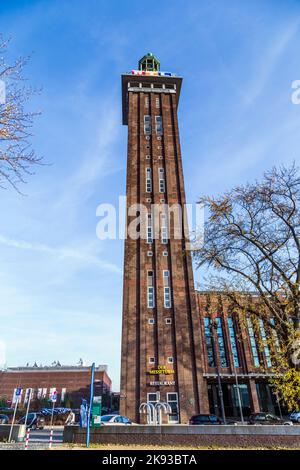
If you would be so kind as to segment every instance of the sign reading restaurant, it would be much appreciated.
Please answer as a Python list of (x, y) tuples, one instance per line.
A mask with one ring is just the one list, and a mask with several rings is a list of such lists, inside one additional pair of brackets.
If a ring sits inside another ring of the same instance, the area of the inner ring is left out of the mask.
[(166, 386), (175, 385), (175, 381), (153, 381), (152, 383), (152, 381), (148, 384), (151, 386)]

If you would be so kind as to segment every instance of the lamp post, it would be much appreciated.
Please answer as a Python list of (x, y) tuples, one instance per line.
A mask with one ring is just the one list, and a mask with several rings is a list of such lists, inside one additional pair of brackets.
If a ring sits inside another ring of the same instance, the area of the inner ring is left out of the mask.
[(213, 352), (217, 371), (218, 387), (218, 392), (220, 401), (222, 418), (223, 422), (226, 426), (227, 423), (226, 420), (224, 404), (223, 393), (221, 383), (221, 381), (219, 363), (217, 352), (216, 350), (215, 337), (217, 331), (218, 325), (216, 321), (217, 320), (215, 320), (210, 323), (210, 328), (212, 339)]
[(234, 362), (234, 356), (233, 358), (233, 365), (235, 377), (236, 386), (238, 401), (240, 412), (241, 419), (241, 423), (244, 424), (244, 420), (242, 408), (242, 403), (240, 391), (238, 380), (238, 378), (236, 368)]

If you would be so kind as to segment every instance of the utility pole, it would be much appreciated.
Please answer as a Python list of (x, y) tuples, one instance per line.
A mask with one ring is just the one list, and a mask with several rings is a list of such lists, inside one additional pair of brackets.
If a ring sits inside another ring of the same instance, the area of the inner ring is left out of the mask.
[[(234, 370), (235, 378), (237, 393), (239, 407), (240, 411), (241, 423), (244, 424), (244, 420), (242, 406), (242, 402), (241, 397), (240, 390), (239, 386), (237, 373), (235, 365), (234, 366)], [(233, 360), (234, 362), (234, 358), (233, 356)]]
[(86, 447), (89, 447), (90, 439), (90, 426), (92, 407), (93, 403), (94, 387), (94, 381), (95, 367), (95, 363), (93, 363), (91, 367), (91, 374), (90, 393), (90, 400), (88, 412), (87, 417), (87, 424), (86, 443)]
[(220, 371), (219, 362), (216, 348), (215, 339), (216, 334), (218, 326), (217, 322), (215, 320), (210, 323), (210, 329), (212, 338), (212, 342), (214, 358), (217, 371), (218, 387), (218, 392), (220, 401), (222, 418), (223, 422), (226, 426), (227, 423), (226, 420), (224, 404), (223, 394), (221, 382)]

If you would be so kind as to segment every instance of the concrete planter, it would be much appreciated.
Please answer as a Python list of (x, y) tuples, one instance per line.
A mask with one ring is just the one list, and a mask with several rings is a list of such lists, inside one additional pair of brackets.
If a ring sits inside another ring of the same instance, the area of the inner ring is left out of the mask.
[[(276, 446), (294, 448), (300, 448), (300, 426), (205, 426), (170, 425), (154, 426), (145, 425), (139, 426), (105, 426), (91, 429), (91, 443), (108, 444), (121, 444), (126, 445), (135, 444), (140, 445), (191, 446), (195, 447), (200, 446), (245, 447), (272, 447)], [(64, 429), (64, 442), (85, 444), (86, 430), (82, 429), (77, 426), (66, 426)]]
[[(12, 434), (11, 440), (16, 442), (20, 442), (24, 440), (25, 438), (26, 433), (26, 429), (25, 425), (14, 424)], [(10, 424), (1, 424), (0, 427), (0, 441), (7, 441), (9, 437), (11, 426)]]

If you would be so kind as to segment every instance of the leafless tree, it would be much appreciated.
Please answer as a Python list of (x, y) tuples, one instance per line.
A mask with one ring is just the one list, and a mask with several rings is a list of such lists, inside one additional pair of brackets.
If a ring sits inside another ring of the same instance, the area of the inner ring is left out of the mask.
[(25, 86), (26, 81), (22, 75), (23, 69), (27, 62), (28, 58), (21, 57), (11, 63), (7, 63), (8, 43), (0, 35), (0, 188), (6, 188), (10, 186), (19, 191), (19, 183), (24, 183), (26, 175), (33, 173), (33, 167), (41, 162), (41, 158), (37, 157), (30, 143), (31, 134), (34, 118), (38, 113), (34, 112), (30, 112), (25, 109), (25, 105), (30, 97), (35, 92), (32, 88)]
[(239, 309), (247, 314), (263, 319), (270, 331), (275, 331), (284, 347), (286, 357), (292, 357), (295, 341), (299, 338), (300, 316), (300, 293), (299, 289), (300, 277), (300, 178), (296, 165), (288, 167), (275, 168), (264, 174), (262, 181), (237, 187), (219, 197), (203, 197), (200, 201), (208, 207), (209, 215), (205, 225), (205, 240), (202, 248), (194, 253), (198, 266), (206, 266), (212, 271), (207, 285), (210, 289), (220, 291)]

